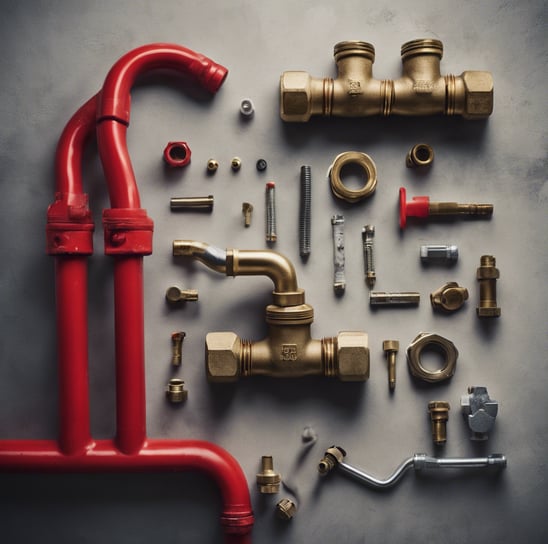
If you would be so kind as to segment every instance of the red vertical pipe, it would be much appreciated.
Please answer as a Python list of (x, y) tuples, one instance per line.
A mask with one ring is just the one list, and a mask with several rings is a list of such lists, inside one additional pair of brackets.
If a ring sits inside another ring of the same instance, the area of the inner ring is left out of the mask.
[(146, 438), (144, 347), (143, 271), (143, 258), (139, 256), (116, 256), (114, 263), (115, 323), (117, 430), (116, 443), (121, 452), (131, 454), (138, 452), (144, 445)]
[(67, 455), (81, 455), (92, 443), (89, 420), (88, 355), (87, 304), (87, 257), (79, 255), (60, 255), (55, 257), (56, 265), (55, 273), (56, 280), (58, 348), (60, 433), (59, 438), (61, 452)]

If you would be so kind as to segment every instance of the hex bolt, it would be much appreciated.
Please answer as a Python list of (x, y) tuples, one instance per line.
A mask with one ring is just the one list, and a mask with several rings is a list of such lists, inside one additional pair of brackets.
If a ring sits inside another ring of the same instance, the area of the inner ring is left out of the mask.
[(219, 165), (218, 161), (212, 158), (210, 158), (207, 162), (207, 169), (208, 173), (214, 173), (218, 170), (219, 166)]
[(366, 283), (370, 289), (374, 286), (376, 279), (376, 275), (374, 263), (374, 245), (373, 243), (375, 231), (375, 227), (372, 225), (367, 225), (362, 228), (362, 240), (364, 259)]
[(388, 376), (389, 388), (392, 392), (395, 388), (396, 382), (396, 356), (399, 349), (399, 342), (396, 340), (383, 340), (383, 350), (385, 353), (388, 365)]
[(275, 183), (271, 181), (266, 184), (266, 241), (270, 243), (276, 242), (277, 238), (276, 215), (275, 188)]
[(166, 291), (165, 297), (167, 302), (174, 305), (179, 304), (183, 302), (190, 301), (198, 301), (198, 291), (193, 289), (183, 290), (176, 286), (170, 286)]
[(239, 171), (241, 167), (242, 163), (241, 159), (238, 157), (234, 157), (231, 161), (231, 169), (235, 172)]
[(180, 366), (182, 362), (182, 346), (185, 336), (186, 338), (186, 332), (182, 331), (172, 333), (171, 337), (172, 343), (172, 358), (171, 363), (175, 366)]
[(168, 401), (174, 404), (180, 404), (186, 401), (188, 396), (188, 391), (184, 389), (184, 381), (179, 379), (174, 378), (169, 380), (166, 390), (166, 397)]
[(243, 202), (242, 205), (242, 212), (244, 216), (244, 225), (246, 228), (250, 226), (253, 209), (253, 205), (251, 203), (247, 202)]
[(287, 521), (293, 518), (297, 510), (297, 506), (292, 500), (288, 498), (284, 498), (279, 501), (276, 505), (276, 514), (278, 518)]
[(425, 219), (432, 216), (443, 217), (473, 216), (479, 218), (484, 218), (488, 219), (492, 216), (494, 207), (492, 204), (482, 204), (476, 203), (464, 204), (453, 202), (431, 202), (429, 196), (420, 196), (414, 197), (409, 201), (406, 200), (406, 189), (400, 186), (399, 195), (399, 223), (400, 229), (404, 229), (407, 224), (407, 217), (413, 217)]
[(497, 306), (496, 293), (496, 280), (500, 277), (500, 273), (496, 266), (496, 260), (494, 256), (490, 255), (482, 255), (480, 261), (480, 266), (477, 270), (477, 279), (480, 285), (480, 298), (478, 307), (476, 309), (478, 318), (483, 318), (500, 317), (501, 313), (501, 309)]
[(433, 441), (435, 445), (444, 445), (447, 439), (446, 423), (448, 419), (448, 413), (450, 409), (449, 403), (444, 401), (431, 401), (428, 405), (428, 410), (430, 415)]
[(301, 192), (299, 222), (299, 252), (301, 257), (305, 258), (309, 256), (311, 251), (311, 167), (307, 165), (303, 165), (300, 172)]
[(275, 472), (273, 468), (273, 456), (262, 456), (261, 461), (261, 471), (256, 476), (256, 480), (260, 493), (265, 494), (273, 494), (278, 493), (281, 481), (281, 477), (279, 473)]

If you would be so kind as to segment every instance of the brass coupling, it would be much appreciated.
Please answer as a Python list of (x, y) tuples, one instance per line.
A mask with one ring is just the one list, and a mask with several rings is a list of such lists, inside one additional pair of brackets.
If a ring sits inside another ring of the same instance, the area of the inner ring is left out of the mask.
[(500, 276), (500, 272), (496, 266), (496, 260), (494, 256), (490, 255), (483, 255), (480, 260), (480, 266), (477, 270), (477, 277), (480, 287), (480, 297), (479, 304), (477, 308), (477, 316), (481, 318), (500, 317), (501, 313), (501, 309), (497, 306), (496, 287), (497, 280)]
[(457, 76), (451, 74), (441, 75), (440, 62), (443, 55), (443, 43), (434, 39), (416, 39), (403, 44), (401, 48), (402, 76), (395, 80), (378, 80), (373, 78), (373, 65), (375, 58), (375, 47), (368, 42), (355, 40), (338, 42), (334, 47), (334, 56), (338, 71), (338, 78), (314, 78), (304, 71), (286, 71), (280, 77), (280, 117), (287, 122), (307, 122), (312, 115), (353, 117), (360, 117), (374, 115), (400, 115), (419, 116), (440, 114), (449, 115), (460, 115), (467, 119), (485, 119), (493, 112), (493, 81), (491, 73), (486, 71), (466, 71)]
[[(340, 154), (336, 157), (329, 170), (329, 178), (332, 191), (335, 196), (340, 199), (350, 203), (355, 203), (369, 196), (375, 191), (377, 183), (377, 171), (376, 166), (372, 159), (365, 153), (354, 151), (349, 151)], [(358, 189), (353, 189), (349, 188), (343, 183), (341, 175), (343, 168), (350, 164), (356, 165), (364, 172), (365, 178), (363, 186)]]

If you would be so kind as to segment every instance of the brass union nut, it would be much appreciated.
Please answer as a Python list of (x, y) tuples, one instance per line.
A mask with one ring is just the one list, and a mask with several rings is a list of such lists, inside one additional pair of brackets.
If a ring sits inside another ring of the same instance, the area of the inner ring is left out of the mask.
[(296, 121), (305, 122), (309, 120), (311, 116), (311, 112), (310, 101), (311, 97), (310, 84), (310, 75), (304, 71), (287, 71), (282, 74), (280, 80), (280, 90), (281, 102), (280, 106), (281, 118), (285, 121)]
[(341, 381), (366, 381), (369, 377), (370, 367), (368, 341), (368, 334), (363, 332), (344, 331), (339, 333), (337, 340), (337, 348), (338, 376)]
[(239, 356), (241, 341), (235, 333), (231, 332), (213, 332), (207, 334), (205, 343), (206, 347), (206, 368), (208, 380), (214, 382), (229, 382), (236, 381), (240, 374)]
[(486, 118), (493, 112), (493, 102), (494, 86), (491, 73), (484, 71), (464, 71), (462, 77), (465, 88), (465, 109), (462, 117), (470, 119), (479, 119)]

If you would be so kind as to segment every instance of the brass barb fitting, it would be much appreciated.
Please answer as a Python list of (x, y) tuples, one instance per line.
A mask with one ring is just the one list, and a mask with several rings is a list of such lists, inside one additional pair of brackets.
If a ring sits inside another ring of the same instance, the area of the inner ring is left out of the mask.
[(275, 472), (273, 466), (273, 456), (262, 456), (261, 461), (261, 471), (256, 476), (256, 480), (260, 493), (265, 494), (273, 494), (278, 493), (281, 481), (281, 477), (279, 473)]
[(307, 122), (312, 115), (354, 117), (377, 115), (408, 115), (412, 116), (441, 114), (450, 115), (461, 115), (467, 119), (485, 119), (493, 112), (493, 81), (490, 71), (465, 71), (459, 77), (451, 74), (443, 76), (440, 72), (440, 63), (443, 53), (443, 43), (434, 39), (417, 39), (404, 43), (401, 48), (402, 76), (396, 80), (377, 80), (373, 78), (373, 65), (375, 58), (375, 47), (368, 42), (352, 40), (337, 43), (334, 47), (334, 55), (338, 70), (338, 78), (314, 78), (304, 71), (286, 71), (280, 77), (280, 115), (283, 120), (289, 122)]
[(343, 461), (346, 456), (346, 452), (343, 448), (334, 445), (328, 448), (324, 454), (324, 457), (320, 461), (318, 465), (318, 471), (322, 476), (327, 474), (339, 465)]
[(399, 349), (399, 342), (396, 340), (383, 340), (383, 350), (386, 356), (388, 365), (388, 376), (389, 388), (392, 392), (395, 388), (396, 382), (396, 356)]
[(496, 293), (496, 282), (500, 275), (498, 268), (496, 268), (496, 260), (494, 256), (490, 255), (482, 255), (480, 261), (480, 266), (477, 270), (477, 279), (480, 285), (480, 297), (479, 304), (476, 310), (479, 318), (492, 317), (500, 317), (501, 313), (501, 309), (497, 306)]
[(488, 219), (492, 216), (494, 207), (492, 204), (479, 204), (475, 203), (467, 204), (462, 204), (454, 202), (431, 202), (429, 196), (421, 196), (413, 197), (411, 201), (406, 201), (406, 189), (400, 186), (399, 195), (399, 223), (401, 230), (406, 227), (408, 217), (426, 218), (432, 216), (475, 216)]
[(195, 258), (214, 270), (231, 276), (248, 275), (266, 275), (274, 282), (273, 303), (266, 307), (266, 321), (270, 331), (265, 339), (254, 342), (239, 337), (233, 332), (211, 332), (206, 335), (206, 367), (208, 379), (214, 382), (224, 382), (235, 381), (241, 377), (260, 375), (291, 378), (315, 375), (337, 377), (343, 381), (366, 381), (369, 376), (369, 359), (368, 334), (356, 331), (342, 331), (335, 337), (312, 339), (310, 328), (314, 318), (313, 308), (305, 302), (304, 290), (299, 288), (294, 267), (285, 256), (270, 250), (222, 250), (201, 242), (178, 240), (173, 242), (173, 254)]
[(428, 405), (428, 410), (430, 415), (433, 441), (436, 445), (444, 445), (447, 439), (446, 423), (448, 420), (448, 413), (450, 409), (449, 403), (444, 401), (431, 401)]
[(182, 403), (186, 401), (188, 396), (188, 391), (184, 389), (184, 381), (179, 379), (173, 378), (168, 383), (166, 390), (166, 397), (170, 403), (178, 404)]
[(171, 337), (172, 343), (172, 365), (176, 366), (180, 366), (182, 362), (182, 346), (185, 336), (186, 338), (186, 332), (182, 331), (172, 333)]

